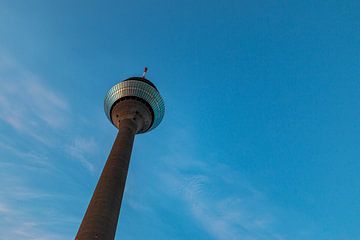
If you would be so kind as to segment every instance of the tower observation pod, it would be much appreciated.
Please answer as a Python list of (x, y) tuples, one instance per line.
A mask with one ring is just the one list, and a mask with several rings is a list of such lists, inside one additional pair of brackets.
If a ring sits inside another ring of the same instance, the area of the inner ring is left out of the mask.
[(76, 236), (75, 240), (114, 240), (121, 204), (125, 186), (127, 175), (135, 134), (145, 133), (154, 129), (159, 125), (164, 115), (165, 106), (163, 100), (154, 84), (145, 78), (146, 68), (143, 77), (131, 77), (113, 86), (108, 92), (105, 98), (104, 105), (105, 113), (110, 122), (119, 130), (101, 175)]

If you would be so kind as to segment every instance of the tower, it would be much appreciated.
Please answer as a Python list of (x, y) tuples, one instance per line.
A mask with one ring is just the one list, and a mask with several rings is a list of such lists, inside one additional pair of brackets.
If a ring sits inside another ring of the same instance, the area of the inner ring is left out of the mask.
[(117, 135), (111, 150), (88, 207), (75, 239), (78, 240), (114, 240), (126, 180), (135, 134), (145, 133), (157, 127), (160, 123), (164, 115), (164, 103), (157, 89), (154, 84), (145, 78), (146, 68), (143, 77), (131, 77), (113, 86), (108, 92), (105, 98), (104, 105), (105, 112), (109, 120), (118, 130)]

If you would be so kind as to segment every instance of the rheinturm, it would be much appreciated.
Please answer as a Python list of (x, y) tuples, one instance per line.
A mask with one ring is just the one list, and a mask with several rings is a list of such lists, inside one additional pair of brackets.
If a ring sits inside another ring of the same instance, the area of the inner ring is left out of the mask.
[(163, 100), (159, 92), (153, 83), (146, 79), (144, 73), (144, 77), (132, 77), (121, 82), (113, 86), (108, 92), (105, 98), (104, 105), (106, 115), (111, 122), (118, 130), (116, 138), (87, 209), (75, 239), (80, 240), (113, 240), (115, 236), (121, 204), (125, 186), (129, 165), (134, 139), (136, 134), (143, 133), (150, 131), (158, 126), (163, 118), (165, 109)]

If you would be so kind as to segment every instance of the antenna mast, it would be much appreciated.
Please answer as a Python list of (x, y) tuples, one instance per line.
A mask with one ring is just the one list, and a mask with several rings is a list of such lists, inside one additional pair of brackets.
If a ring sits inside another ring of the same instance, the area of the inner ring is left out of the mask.
[(146, 67), (144, 67), (144, 71), (142, 77), (143, 78), (145, 78), (146, 74), (148, 70), (148, 68)]

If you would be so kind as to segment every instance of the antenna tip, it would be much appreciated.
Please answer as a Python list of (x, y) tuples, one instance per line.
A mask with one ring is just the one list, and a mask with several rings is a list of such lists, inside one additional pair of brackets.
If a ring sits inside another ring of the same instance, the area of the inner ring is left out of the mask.
[(143, 76), (141, 77), (145, 78), (146, 72), (147, 74), (148, 69), (149, 68), (145, 67), (144, 68)]

